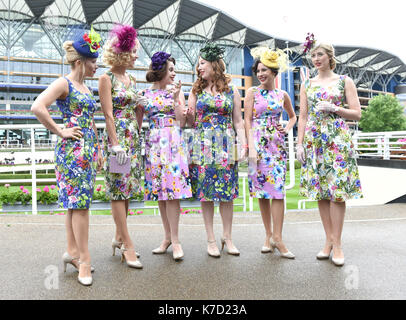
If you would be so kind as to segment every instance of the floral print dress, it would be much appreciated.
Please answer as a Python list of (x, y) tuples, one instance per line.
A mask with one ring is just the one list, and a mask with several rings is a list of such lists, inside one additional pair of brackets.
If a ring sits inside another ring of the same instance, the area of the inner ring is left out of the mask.
[(305, 83), (305, 87), (308, 101), (308, 121), (305, 130), (305, 134), (303, 144), (306, 156), (306, 161), (301, 170), (301, 195), (305, 196), (314, 200), (329, 200), (337, 202), (345, 201), (351, 199), (362, 198), (362, 193), (352, 136), (345, 120), (335, 113), (328, 113), (314, 110), (316, 105), (319, 101), (328, 101), (340, 107), (344, 107), (345, 99), (345, 76), (340, 76), (338, 82), (333, 85), (328, 87), (318, 86), (313, 86), (308, 79)]
[(98, 144), (95, 133), (93, 129), (93, 115), (96, 109), (96, 102), (92, 94), (83, 93), (77, 90), (69, 79), (65, 78), (68, 82), (69, 90), (68, 96), (63, 100), (57, 99), (56, 103), (63, 116), (64, 128), (81, 127), (84, 136), (79, 140), (59, 138), (55, 148), (55, 169), (58, 192), (58, 203), (61, 208), (70, 209), (89, 209), (92, 201), (93, 193), (97, 170)]
[(110, 140), (106, 129), (103, 135), (103, 151), (106, 195), (112, 200), (127, 200), (136, 198), (142, 191), (141, 183), (142, 165), (141, 147), (140, 142), (139, 127), (136, 116), (136, 103), (137, 95), (135, 79), (129, 74), (130, 82), (128, 87), (123, 83), (115, 78), (114, 74), (109, 71), (105, 73), (110, 77), (112, 85), (112, 93), (113, 114), (117, 137), (119, 145), (124, 149), (126, 153), (131, 159), (131, 168), (129, 173), (125, 174), (109, 172), (109, 158), (112, 153)]
[(170, 200), (191, 198), (192, 194), (191, 183), (189, 174), (187, 148), (186, 144), (183, 138), (182, 131), (176, 120), (173, 95), (166, 90), (152, 89), (147, 89), (144, 94), (148, 99), (149, 103), (144, 108), (145, 114), (149, 122), (149, 131), (147, 131), (145, 141), (145, 182), (144, 199), (147, 201)]
[(276, 129), (283, 111), (284, 97), (284, 92), (277, 89), (270, 91), (254, 87), (254, 100), (252, 126), (252, 131), (254, 144), (257, 154), (257, 163), (249, 163), (248, 176), (249, 188), (251, 197), (267, 199), (284, 199), (284, 189), (286, 177), (286, 167), (287, 153), (285, 149), (284, 141), (285, 136)]
[(195, 198), (201, 201), (217, 201), (228, 202), (238, 197), (238, 164), (235, 160), (235, 133), (232, 120), (234, 91), (237, 90), (233, 85), (228, 93), (226, 92), (214, 96), (205, 91), (197, 95), (196, 110), (196, 119), (194, 127), (195, 131), (190, 142), (192, 186), (193, 194)]

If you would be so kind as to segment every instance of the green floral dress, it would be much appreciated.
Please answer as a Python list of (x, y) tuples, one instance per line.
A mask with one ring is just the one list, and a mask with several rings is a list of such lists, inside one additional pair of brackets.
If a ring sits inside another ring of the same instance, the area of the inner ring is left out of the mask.
[(316, 200), (328, 200), (340, 202), (352, 199), (362, 198), (362, 193), (352, 136), (345, 120), (338, 115), (333, 113), (328, 113), (315, 110), (316, 104), (321, 101), (328, 101), (340, 107), (344, 107), (345, 99), (345, 76), (341, 76), (337, 83), (329, 87), (313, 86), (308, 79), (305, 83), (308, 105), (308, 121), (306, 126), (303, 144), (306, 156), (306, 161), (301, 170), (301, 195)]
[(130, 75), (130, 83), (127, 88), (122, 82), (118, 81), (112, 73), (109, 71), (105, 73), (110, 77), (112, 85), (112, 94), (113, 114), (117, 137), (119, 145), (131, 156), (131, 169), (129, 174), (113, 173), (109, 173), (109, 158), (111, 154), (111, 145), (106, 129), (103, 135), (103, 151), (106, 195), (112, 200), (126, 200), (136, 198), (142, 193), (141, 184), (141, 175), (143, 171), (139, 130), (138, 123), (136, 117), (136, 99), (137, 95), (135, 79)]
[(191, 160), (192, 164), (191, 171), (193, 196), (198, 200), (203, 201), (217, 201), (228, 202), (238, 197), (238, 163), (235, 154), (235, 133), (232, 120), (233, 106), (234, 108), (233, 98), (236, 87), (232, 86), (229, 91), (214, 96), (205, 91), (202, 92), (197, 95), (195, 130), (190, 147), (192, 148), (191, 153)]

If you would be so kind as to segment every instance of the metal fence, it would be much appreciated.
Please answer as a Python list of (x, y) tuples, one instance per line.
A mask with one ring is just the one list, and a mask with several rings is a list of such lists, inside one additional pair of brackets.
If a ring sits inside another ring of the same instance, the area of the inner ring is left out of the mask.
[[(37, 182), (48, 182), (50, 183), (55, 182), (55, 179), (37, 179), (37, 170), (43, 170), (43, 167), (37, 163), (37, 159), (36, 148), (38, 147), (35, 143), (30, 145), (31, 151), (31, 164), (23, 166), (20, 170), (25, 171), (30, 169), (32, 176), (31, 180), (23, 179), (0, 180), (0, 184), (10, 183), (13, 182), (24, 183), (31, 182), (33, 191), (37, 189)], [(294, 162), (295, 158), (294, 147), (293, 130), (291, 130), (287, 138), (286, 145), (288, 149), (290, 179), (290, 183), (285, 187), (287, 191), (295, 186), (295, 175)], [(0, 125), (0, 130), (11, 129), (21, 129), (30, 130), (30, 141), (36, 141), (35, 136), (35, 130), (44, 129), (42, 125), (38, 124), (38, 125), (29, 124), (27, 125)], [(236, 206), (242, 206), (242, 211), (247, 211), (247, 204), (246, 197), (247, 199), (248, 178), (247, 173), (242, 172), (238, 174), (243, 180), (242, 196), (240, 191), (240, 199), (242, 199), (243, 204), (233, 204)], [(32, 192), (32, 204), (31, 208), (32, 214), (36, 215), (40, 211), (49, 211), (44, 209), (39, 208), (37, 204), (37, 196), (36, 192)], [(190, 202), (184, 203), (184, 207), (196, 207), (200, 206), (200, 202), (197, 201), (193, 203)], [(250, 197), (248, 203), (248, 211), (253, 211), (253, 198)], [(143, 207), (137, 207), (139, 208), (152, 209), (157, 210), (157, 206), (148, 206)], [(105, 124), (96, 124), (97, 129), (105, 129)], [(97, 177), (95, 181), (104, 181), (104, 177)], [(19, 168), (15, 166), (11, 171), (18, 172)], [(106, 207), (102, 209), (107, 211), (111, 207)], [(285, 212), (286, 210), (286, 200), (285, 202)], [(287, 123), (286, 121), (282, 121), (282, 123)]]

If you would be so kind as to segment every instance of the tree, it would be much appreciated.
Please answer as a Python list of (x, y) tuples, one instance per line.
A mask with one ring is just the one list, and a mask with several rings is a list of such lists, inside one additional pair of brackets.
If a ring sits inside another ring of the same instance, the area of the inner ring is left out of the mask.
[(373, 132), (396, 131), (406, 130), (406, 118), (404, 112), (405, 107), (401, 105), (397, 98), (391, 95), (378, 95), (369, 101), (368, 107), (362, 111), (361, 119), (359, 125), (363, 132)]

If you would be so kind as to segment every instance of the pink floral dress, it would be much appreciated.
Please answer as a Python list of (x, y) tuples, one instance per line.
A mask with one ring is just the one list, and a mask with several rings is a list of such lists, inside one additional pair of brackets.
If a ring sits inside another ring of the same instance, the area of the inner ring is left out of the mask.
[(333, 85), (328, 87), (317, 86), (312, 85), (308, 79), (305, 83), (308, 105), (308, 121), (305, 130), (305, 134), (303, 144), (306, 156), (306, 161), (301, 170), (301, 193), (302, 195), (315, 200), (329, 200), (339, 202), (345, 201), (351, 199), (362, 198), (362, 193), (361, 186), (354, 147), (351, 133), (344, 119), (335, 113), (327, 113), (314, 110), (316, 105), (320, 101), (327, 101), (340, 107), (344, 107), (345, 99), (345, 76), (340, 76), (338, 82)]
[(286, 172), (286, 164), (287, 154), (284, 143), (284, 135), (279, 132), (276, 128), (283, 110), (284, 98), (284, 92), (277, 89), (270, 91), (254, 87), (254, 101), (253, 112), (252, 129), (254, 144), (257, 154), (257, 163), (249, 162), (248, 177), (250, 193), (251, 197), (267, 199), (284, 199), (284, 192)]
[(167, 90), (147, 89), (144, 95), (148, 98), (149, 102), (145, 107), (144, 111), (149, 123), (149, 131), (147, 131), (145, 139), (145, 182), (144, 199), (152, 201), (163, 200), (185, 199), (192, 197), (191, 181), (189, 175), (187, 147), (182, 134), (182, 130), (176, 120), (173, 96)]

